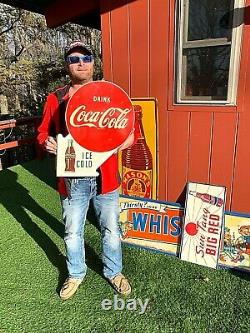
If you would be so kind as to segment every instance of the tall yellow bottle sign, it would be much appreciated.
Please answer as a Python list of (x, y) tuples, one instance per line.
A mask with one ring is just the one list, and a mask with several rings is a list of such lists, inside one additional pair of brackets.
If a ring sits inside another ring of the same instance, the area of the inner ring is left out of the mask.
[(142, 119), (142, 109), (140, 105), (134, 105), (135, 117), (139, 125), (140, 135), (136, 143), (132, 146), (122, 151), (122, 194), (126, 195), (147, 198), (152, 198), (153, 174), (153, 168), (152, 155), (146, 141), (143, 128)]

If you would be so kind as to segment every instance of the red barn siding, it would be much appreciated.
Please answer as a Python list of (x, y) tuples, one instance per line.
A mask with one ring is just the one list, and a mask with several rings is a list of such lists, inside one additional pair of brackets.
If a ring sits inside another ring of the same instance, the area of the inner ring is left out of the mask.
[(210, 167), (211, 138), (213, 123), (213, 119), (212, 114), (202, 112), (200, 113), (191, 113), (190, 124), (189, 148), (188, 171), (188, 179), (195, 182), (195, 181), (209, 183)]
[[(249, 26), (244, 26), (244, 31), (237, 106), (201, 106), (175, 105), (173, 100), (174, 82), (174, 0), (138, 0), (132, 2), (110, 0), (101, 2), (104, 13), (105, 5), (112, 9), (112, 3), (116, 3), (116, 9), (110, 11), (102, 14), (102, 23), (104, 66), (105, 78), (111, 80), (122, 86), (132, 97), (156, 97), (158, 101), (159, 135), (159, 199), (175, 202), (179, 199), (188, 181), (207, 182), (227, 186), (227, 204), (226, 208), (234, 211), (250, 213), (250, 125), (250, 94), (246, 93), (250, 87), (250, 59), (249, 55), (250, 37)], [(117, 8), (118, 1), (122, 2), (121, 7)]]
[[(103, 41), (102, 46), (102, 55), (104, 62), (103, 71), (104, 77), (105, 79), (113, 81), (112, 59), (112, 55), (111, 50), (112, 46), (111, 45), (111, 31), (110, 26), (111, 28), (111, 21), (110, 23), (111, 18), (111, 14), (108, 12), (104, 13), (103, 13), (101, 17), (102, 21), (102, 37)], [(106, 1), (109, 2), (109, 0)]]
[[(249, 93), (246, 93), (243, 106), (242, 111), (239, 116), (239, 124), (238, 137), (236, 149), (236, 156), (234, 176), (233, 183), (232, 208), (233, 210), (250, 212), (250, 173), (249, 169), (250, 163), (250, 109), (250, 98)], [(247, 79), (246, 84), (249, 88), (250, 82), (250, 72), (248, 71)], [(249, 60), (248, 66), (250, 66), (250, 62)]]
[(235, 159), (235, 146), (236, 142), (237, 120), (237, 114), (235, 113), (226, 114), (220, 113), (215, 113), (214, 116), (213, 132), (212, 143), (211, 162), (210, 183), (223, 185), (227, 187), (226, 205), (226, 209), (230, 209), (232, 189), (233, 172)]
[(129, 35), (128, 12), (128, 7), (129, 6), (125, 5), (114, 10), (112, 14), (111, 20), (112, 26), (119, 27), (119, 33), (116, 33), (112, 28), (111, 38), (113, 57), (112, 55), (113, 63), (113, 69), (114, 67), (113, 76), (113, 80), (124, 89), (129, 93), (130, 91), (130, 71), (127, 69), (130, 68), (130, 56)]
[(236, 150), (235, 166), (234, 170), (233, 187), (231, 202), (231, 210), (250, 213), (250, 173), (249, 169), (250, 161), (250, 98), (249, 90), (250, 86), (250, 58), (249, 54), (250, 50), (250, 11), (249, 13), (250, 5), (250, 1), (246, 0), (246, 4), (247, 8), (245, 18), (246, 25), (244, 27), (244, 31), (242, 47), (242, 54), (239, 86), (238, 99), (239, 122), (238, 127)]
[[(170, 112), (169, 115), (169, 119), (168, 132), (165, 134), (168, 138), (168, 148), (169, 150), (167, 167), (168, 189), (168, 196), (167, 200), (174, 202), (178, 200), (182, 193), (186, 184), (187, 180), (188, 161), (189, 145), (189, 132), (190, 114), (186, 112)], [(160, 164), (161, 162), (161, 153), (160, 155)]]
[(231, 209), (234, 211), (245, 212), (250, 213), (250, 112), (249, 114), (250, 108), (250, 96), (245, 100), (248, 105), (247, 109), (244, 109), (244, 113), (240, 114), (238, 139), (236, 153), (236, 158), (234, 174), (233, 185), (233, 190), (231, 204)]
[[(158, 103), (158, 123), (162, 125), (158, 135), (158, 145), (161, 156), (159, 166), (159, 176), (161, 185), (159, 188), (159, 198), (168, 198), (168, 187), (167, 183), (168, 179), (166, 166), (168, 159), (168, 146), (166, 143), (166, 135), (168, 127), (167, 97), (166, 93), (168, 85), (168, 24), (169, 10), (168, 1), (156, 0), (150, 2), (150, 17), (149, 38), (150, 42), (149, 53), (149, 96), (153, 96), (157, 97)], [(159, 45), (161, 45), (161, 48), (159, 52)]]
[(130, 49), (131, 71), (131, 91), (130, 93), (132, 97), (140, 97), (149, 95), (149, 1), (142, 0), (138, 0), (130, 4), (129, 7), (130, 39)]

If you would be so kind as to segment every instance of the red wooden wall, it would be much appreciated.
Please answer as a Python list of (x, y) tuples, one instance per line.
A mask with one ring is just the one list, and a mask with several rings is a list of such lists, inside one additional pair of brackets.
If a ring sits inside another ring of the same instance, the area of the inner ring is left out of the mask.
[[(101, 14), (103, 45), (104, 73), (105, 79), (114, 81), (126, 90), (131, 97), (156, 97), (158, 101), (159, 121), (159, 199), (175, 202), (179, 199), (188, 181), (204, 182), (223, 185), (227, 187), (227, 210), (250, 213), (250, 92), (250, 44), (250, 30), (248, 12), (246, 15), (243, 36), (237, 106), (200, 106), (174, 105), (173, 101), (174, 69), (174, 40), (175, 36), (174, 21), (174, 12), (175, 0), (139, 0), (135, 1), (115, 0), (101, 1)], [(250, 5), (250, 0), (247, 0), (246, 6)], [(113, 3), (116, 8), (112, 10)]]

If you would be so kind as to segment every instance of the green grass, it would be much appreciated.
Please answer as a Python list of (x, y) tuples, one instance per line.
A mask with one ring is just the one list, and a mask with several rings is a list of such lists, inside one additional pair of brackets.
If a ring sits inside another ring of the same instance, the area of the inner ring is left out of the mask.
[[(0, 333), (42, 332), (51, 333), (109, 332), (178, 333), (195, 332), (228, 333), (233, 332), (242, 333), (250, 331), (250, 305), (249, 298), (250, 292), (249, 275), (228, 270), (214, 270), (183, 262), (176, 258), (135, 248), (124, 246), (124, 272), (129, 278), (133, 286), (132, 298), (150, 299), (146, 312), (140, 316), (138, 311), (101, 310), (101, 301), (106, 298), (113, 300), (114, 292), (100, 274), (102, 267), (100, 259), (101, 250), (99, 232), (93, 223), (86, 224), (86, 242), (87, 262), (89, 269), (85, 280), (74, 298), (64, 302), (59, 299), (58, 290), (66, 276), (66, 270), (64, 257), (63, 226), (60, 220), (61, 214), (58, 194), (53, 188), (55, 184), (53, 177), (53, 164), (51, 160), (34, 161), (0, 172), (0, 254), (1, 258), (0, 311)], [(206, 276), (209, 280), (203, 281)]]

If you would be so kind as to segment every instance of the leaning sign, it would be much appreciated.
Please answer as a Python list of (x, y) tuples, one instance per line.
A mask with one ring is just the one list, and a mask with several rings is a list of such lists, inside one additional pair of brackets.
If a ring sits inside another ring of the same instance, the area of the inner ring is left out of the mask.
[(60, 133), (57, 138), (58, 145), (57, 160), (57, 176), (67, 177), (88, 176), (98, 176), (97, 170), (112, 154), (116, 153), (119, 148), (126, 140), (132, 132), (134, 125), (134, 112), (131, 100), (125, 92), (119, 86), (107, 81), (94, 81), (84, 85), (75, 92), (69, 100), (66, 111), (65, 118), (68, 133), (65, 137)]
[(201, 265), (216, 268), (218, 263), (221, 241), (221, 237), (224, 225), (225, 187), (206, 184), (194, 183), (190, 182), (187, 187), (187, 191), (185, 211), (181, 247), (181, 253), (180, 258), (183, 260), (195, 263)]
[(122, 196), (120, 199), (120, 226), (123, 240), (131, 238), (152, 241), (157, 241), (175, 245), (179, 244), (181, 233), (181, 224), (182, 212), (178, 207), (170, 206), (164, 202), (149, 200), (139, 201), (135, 198), (130, 198), (127, 196)]
[[(135, 246), (180, 257), (180, 247), (183, 230), (182, 229), (184, 217), (184, 208), (179, 204), (148, 199), (143, 198), (120, 195), (120, 227), (123, 243), (133, 246)], [(223, 241), (220, 248), (219, 266), (240, 269), (250, 273), (250, 215), (226, 212), (224, 216), (225, 220), (224, 233), (222, 232)], [(201, 198), (207, 201), (218, 202), (219, 205), (224, 203), (215, 196), (210, 197), (206, 194)], [(193, 228), (189, 226), (189, 232)], [(211, 244), (210, 249), (214, 249)]]

